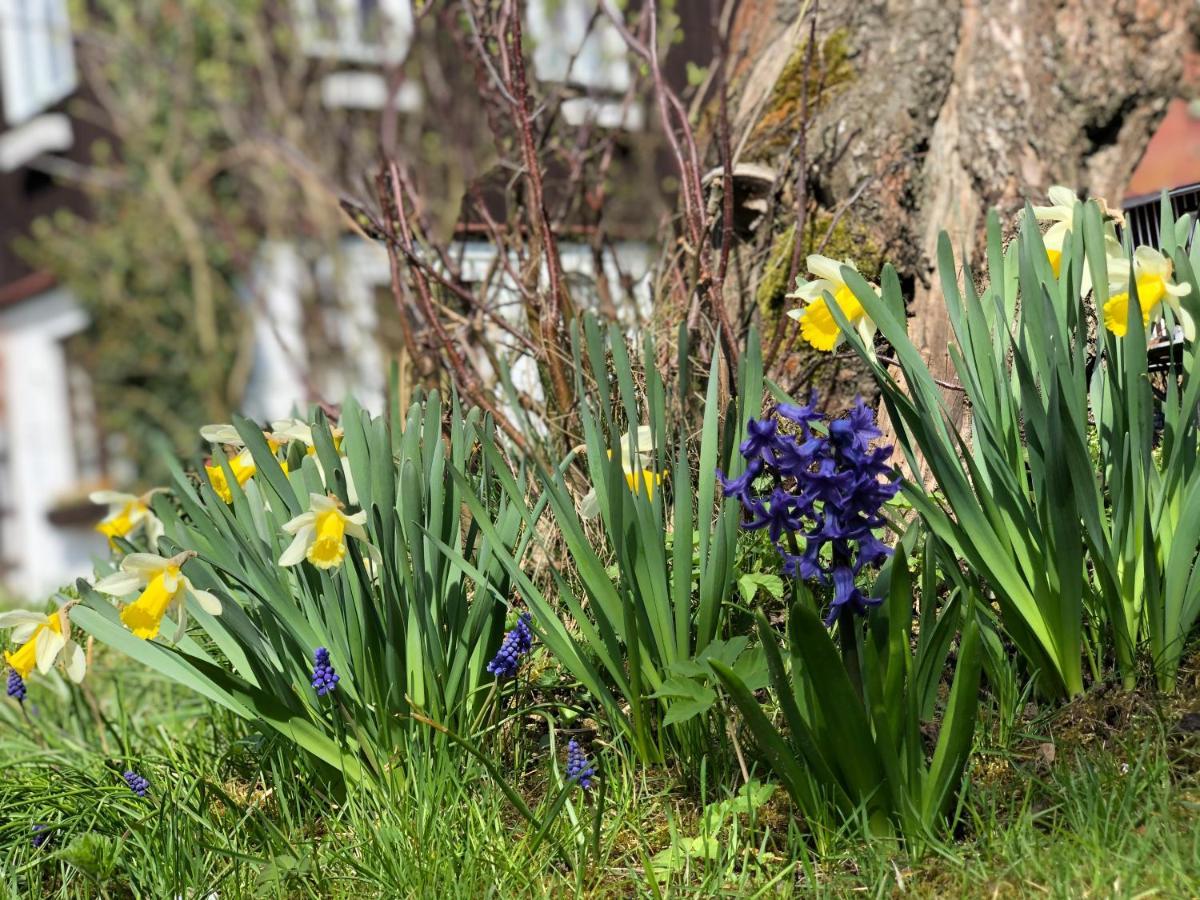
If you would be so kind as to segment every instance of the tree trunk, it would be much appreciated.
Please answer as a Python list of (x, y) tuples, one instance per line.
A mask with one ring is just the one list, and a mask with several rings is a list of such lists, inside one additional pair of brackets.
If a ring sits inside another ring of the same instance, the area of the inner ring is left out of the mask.
[[(768, 163), (781, 173), (785, 190), (793, 190), (800, 173), (788, 169), (798, 154), (794, 141), (779, 140), (779, 131), (799, 133), (805, 105), (809, 111), (806, 151), (810, 228), (817, 212), (849, 204), (844, 215), (900, 273), (910, 300), (910, 332), (937, 379), (955, 379), (946, 347), (951, 334), (934, 271), (938, 231), (946, 229), (963, 257), (979, 263), (987, 208), (995, 206), (1008, 216), (1056, 182), (1117, 202), (1170, 97), (1179, 89), (1183, 54), (1194, 43), (1195, 0), (889, 0), (885, 2), (800, 2), (796, 0), (742, 0), (731, 26), (731, 58), (735, 68), (734, 135), (745, 134), (738, 163)], [(816, 41), (806, 77), (797, 78), (816, 8)], [(805, 93), (802, 104), (794, 95), (798, 85)]]

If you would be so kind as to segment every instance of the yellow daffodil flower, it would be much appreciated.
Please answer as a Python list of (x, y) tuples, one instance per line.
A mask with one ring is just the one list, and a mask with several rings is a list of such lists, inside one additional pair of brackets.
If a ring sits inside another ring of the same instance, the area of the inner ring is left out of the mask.
[(318, 568), (331, 569), (341, 565), (347, 553), (346, 535), (351, 536), (362, 542), (371, 558), (376, 558), (378, 551), (368, 543), (368, 536), (364, 528), (367, 512), (361, 511), (352, 515), (345, 515), (338, 500), (328, 496), (314, 493), (310, 495), (310, 510), (283, 524), (283, 530), (295, 537), (277, 562), (282, 567), (295, 566), (305, 559)]
[[(316, 449), (311, 426), (299, 418), (290, 418), (275, 421), (271, 423), (271, 437), (282, 443), (288, 441), (297, 441), (304, 444), (308, 455), (315, 455)], [(340, 452), (344, 431), (340, 428), (332, 428), (331, 432), (335, 450)]]
[[(244, 449), (232, 457), (228, 458), (229, 467), (238, 484), (242, 487), (256, 472), (256, 467), (249, 449)], [(205, 470), (211, 485), (219, 497), (228, 504), (233, 502), (233, 494), (221, 464), (215, 463), (205, 466)]]
[[(1163, 304), (1170, 306), (1188, 341), (1195, 340), (1195, 324), (1191, 314), (1180, 305), (1179, 299), (1191, 292), (1191, 284), (1177, 284), (1172, 281), (1173, 262), (1153, 247), (1141, 246), (1134, 251), (1132, 274), (1144, 327), (1148, 327), (1152, 319), (1161, 317)], [(1110, 298), (1103, 306), (1104, 325), (1118, 337), (1124, 337), (1128, 329), (1131, 272), (1127, 261), (1114, 258), (1109, 265), (1115, 282), (1110, 286)]]
[[(1050, 205), (1032, 207), (1037, 221), (1053, 223), (1043, 236), (1043, 241), (1052, 270), (1056, 278), (1061, 275), (1062, 256), (1072, 231), (1075, 205), (1078, 199), (1074, 190), (1061, 185), (1053, 185), (1048, 191)], [(1124, 223), (1122, 211), (1111, 208), (1104, 199), (1099, 197), (1089, 199), (1098, 205), (1105, 222), (1106, 253), (1119, 252), (1120, 244), (1116, 237), (1114, 227)], [(1092, 283), (1090, 269), (1084, 266), (1081, 291), (1084, 295), (1090, 291)]]
[[(247, 480), (257, 473), (253, 458), (240, 434), (231, 424), (211, 424), (202, 427), (199, 432), (203, 438), (211, 443), (224, 445), (240, 451), (229, 458), (230, 466), (239, 484), (244, 486)], [(226, 503), (232, 503), (232, 491), (219, 464), (206, 465), (206, 472), (215, 491)], [(262, 432), (272, 453), (277, 454), (283, 442), (270, 432)], [(281, 469), (286, 473), (288, 469), (286, 461), (280, 460)]]
[[(296, 441), (304, 445), (306, 455), (313, 457), (324, 484), (328, 485), (323, 466), (316, 454), (316, 449), (312, 426), (297, 418), (290, 418), (271, 422), (272, 431), (271, 436), (281, 443)], [(342, 470), (346, 478), (348, 499), (351, 505), (358, 505), (357, 493), (348, 459), (341, 454)], [(340, 454), (344, 433), (342, 428), (333, 428), (331, 432), (332, 440), (336, 452)]]
[(841, 268), (845, 266), (857, 271), (855, 264), (849, 260), (840, 262), (814, 253), (808, 257), (806, 263), (809, 273), (817, 277), (812, 280), (797, 279), (797, 287), (786, 296), (806, 300), (805, 306), (788, 311), (788, 316), (800, 322), (802, 338), (817, 350), (829, 353), (845, 339), (828, 305), (830, 296), (867, 346), (872, 346), (876, 327), (864, 308), (842, 277)]
[(181, 571), (182, 564), (196, 555), (194, 551), (186, 551), (168, 559), (153, 554), (133, 553), (121, 560), (120, 570), (99, 580), (95, 587), (99, 592), (118, 597), (140, 592), (138, 597), (121, 611), (120, 618), (136, 637), (147, 640), (158, 636), (163, 617), (172, 607), (176, 609), (177, 628), (174, 640), (179, 641), (186, 629), (186, 598), (189, 594), (205, 612), (215, 616), (221, 614), (222, 606), (220, 600), (209, 592), (197, 589)]
[(21, 646), (14, 652), (4, 652), (5, 660), (23, 679), (28, 677), (35, 667), (43, 674), (48, 673), (55, 663), (62, 660), (69, 679), (79, 684), (86, 672), (86, 659), (83, 649), (72, 639), (66, 608), (44, 615), (25, 610), (17, 610), (0, 614), (0, 628), (14, 628), (10, 639)]
[(153, 493), (164, 489), (155, 489), (140, 496), (112, 491), (99, 491), (89, 494), (89, 500), (94, 504), (107, 506), (108, 510), (104, 518), (96, 525), (96, 530), (107, 537), (111, 548), (116, 549), (115, 538), (129, 538), (140, 530), (144, 532), (151, 549), (156, 549), (158, 539), (164, 532), (163, 524), (149, 508), (149, 500)]
[[(630, 451), (630, 432), (623, 434), (620, 441), (620, 451), (621, 465), (629, 490), (636, 495), (641, 493), (643, 486), (648, 500), (653, 500), (654, 491), (662, 484), (666, 473), (655, 471), (652, 467), (654, 461), (653, 438), (652, 429), (648, 426), (639, 426), (636, 432), (638, 449), (636, 455)], [(594, 486), (580, 501), (579, 510), (582, 517), (593, 518), (599, 514), (599, 504)], [(608, 458), (613, 458), (613, 450), (608, 450)]]
[(1060, 275), (1063, 246), (1071, 232), (1077, 195), (1071, 188), (1059, 185), (1049, 187), (1048, 193), (1050, 206), (1033, 206), (1034, 215), (1038, 221), (1049, 221), (1053, 223), (1043, 236), (1043, 241), (1051, 267), (1056, 277)]

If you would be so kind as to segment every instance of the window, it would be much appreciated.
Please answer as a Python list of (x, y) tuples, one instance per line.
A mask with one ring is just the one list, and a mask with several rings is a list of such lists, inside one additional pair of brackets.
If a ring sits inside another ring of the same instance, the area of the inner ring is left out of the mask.
[(528, 7), (528, 31), (535, 44), (533, 59), (536, 75), (544, 81), (559, 82), (612, 94), (622, 93), (630, 87), (632, 77), (624, 40), (607, 17), (602, 5), (588, 0), (531, 0)]
[(70, 94), (76, 85), (71, 33), (66, 0), (0, 0), (0, 76), (3, 82), (3, 97), (5, 117), (9, 125), (20, 124)]
[(396, 63), (406, 55), (413, 28), (410, 0), (296, 0), (299, 30), (305, 51), (313, 56), (372, 64)]
[(75, 334), (62, 341), (61, 348), (65, 369), (67, 396), (67, 406), (75, 466), (75, 476), (80, 483), (88, 483), (100, 479), (106, 472), (105, 448), (93, 391), (91, 376), (82, 361), (82, 349), (88, 345), (84, 334)]

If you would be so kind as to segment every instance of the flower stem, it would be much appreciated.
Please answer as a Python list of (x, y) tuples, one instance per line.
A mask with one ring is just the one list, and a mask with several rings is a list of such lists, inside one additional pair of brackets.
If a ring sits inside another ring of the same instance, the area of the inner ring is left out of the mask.
[(839, 613), (837, 621), (842, 654), (845, 667), (855, 691), (860, 701), (864, 700), (864, 696), (858, 646), (858, 632), (853, 611), (848, 608), (843, 608)]

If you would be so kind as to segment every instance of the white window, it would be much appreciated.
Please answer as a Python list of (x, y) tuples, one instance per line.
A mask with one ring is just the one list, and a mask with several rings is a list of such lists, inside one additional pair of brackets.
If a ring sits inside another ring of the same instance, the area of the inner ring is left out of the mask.
[(627, 90), (633, 80), (625, 42), (606, 14), (599, 0), (529, 0), (527, 29), (534, 44), (534, 67), (538, 78), (544, 81), (564, 83), (604, 93), (619, 94)]
[(411, 0), (295, 0), (302, 46), (309, 55), (337, 60), (373, 64), (397, 63), (403, 60), (407, 52), (413, 29)]
[(71, 31), (67, 10), (67, 0), (0, 0), (0, 76), (2, 80), (5, 119), (9, 125), (20, 124), (70, 94), (76, 87)]

